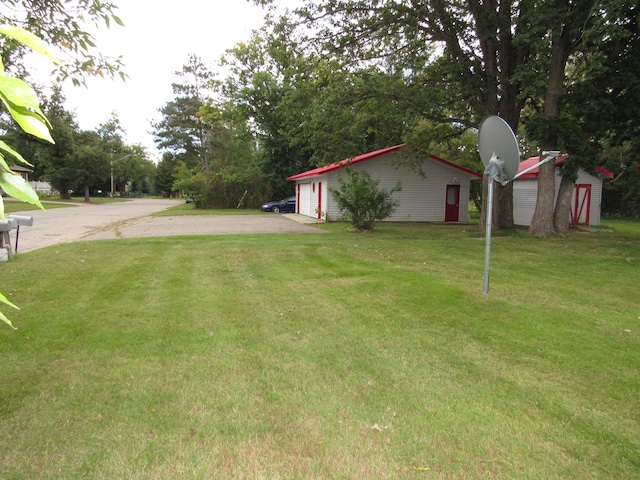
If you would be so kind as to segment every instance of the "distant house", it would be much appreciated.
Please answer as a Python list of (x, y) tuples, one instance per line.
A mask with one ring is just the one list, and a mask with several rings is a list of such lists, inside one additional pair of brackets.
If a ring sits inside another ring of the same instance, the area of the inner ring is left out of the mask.
[(318, 219), (331, 220), (339, 219), (342, 215), (330, 191), (339, 188), (339, 178), (345, 178), (344, 168), (349, 167), (356, 171), (365, 171), (374, 179), (379, 181), (379, 187), (389, 190), (400, 181), (402, 190), (393, 194), (395, 199), (399, 202), (399, 206), (387, 221), (439, 222), (467, 222), (468, 212), (470, 181), (483, 178), (480, 174), (437, 157), (425, 154), (416, 154), (420, 169), (408, 167), (402, 160), (401, 154), (402, 144), (358, 156), (289, 177), (288, 181), (294, 181), (297, 201), (297, 213)]
[(24, 180), (29, 183), (36, 192), (42, 194), (46, 194), (51, 193), (52, 187), (49, 182), (39, 181), (35, 181), (29, 180), (29, 174), (34, 172), (33, 170), (23, 166), (17, 165), (11, 165), (10, 168), (11, 171), (23, 177)]
[(28, 183), (31, 185), (34, 190), (35, 191), (40, 194), (51, 194), (53, 191), (52, 187), (50, 183), (51, 182), (41, 181), (29, 181)]
[[(595, 176), (579, 168), (578, 177), (575, 184), (570, 215), (570, 224), (577, 226), (596, 226), (600, 224), (601, 204), (603, 185), (603, 177), (614, 177), (611, 173), (601, 168), (597, 168), (600, 176)], [(535, 169), (515, 179), (513, 185), (514, 223), (521, 226), (529, 226), (533, 217), (536, 204), (539, 168)], [(519, 172), (523, 171), (539, 161), (539, 157), (532, 157), (520, 163)], [(555, 195), (557, 200), (560, 183), (560, 177), (558, 169), (556, 169)], [(555, 159), (556, 167), (567, 159), (569, 155), (561, 155)]]
[(29, 180), (29, 174), (34, 172), (32, 171), (34, 170), (25, 167), (23, 166), (15, 165), (11, 165), (10, 167), (11, 171), (22, 176), (26, 182), (27, 181)]

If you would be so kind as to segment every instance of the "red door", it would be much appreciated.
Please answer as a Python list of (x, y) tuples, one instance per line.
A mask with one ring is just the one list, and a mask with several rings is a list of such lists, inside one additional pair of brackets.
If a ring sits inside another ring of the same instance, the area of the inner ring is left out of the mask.
[(317, 218), (320, 219), (322, 218), (322, 182), (319, 182), (318, 187), (318, 201), (317, 214)]
[(451, 185), (447, 185), (446, 190), (446, 199), (445, 218), (445, 222), (459, 222), (459, 212), (460, 190), (460, 185), (453, 184)]
[(575, 184), (574, 197), (571, 207), (571, 225), (589, 225), (590, 217), (591, 189), (592, 184)]

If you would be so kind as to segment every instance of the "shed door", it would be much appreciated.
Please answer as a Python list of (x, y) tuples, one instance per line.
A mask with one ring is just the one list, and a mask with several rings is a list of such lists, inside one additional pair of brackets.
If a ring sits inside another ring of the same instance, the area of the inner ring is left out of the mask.
[(456, 184), (452, 184), (446, 186), (446, 197), (445, 218), (445, 222), (459, 222), (459, 212), (460, 190), (460, 185)]
[(574, 198), (571, 207), (571, 225), (589, 225), (590, 217), (591, 191), (592, 184), (576, 184), (574, 190)]
[(311, 185), (308, 183), (299, 183), (299, 190), (298, 203), (296, 207), (298, 211), (298, 213), (303, 215), (312, 216), (311, 210)]

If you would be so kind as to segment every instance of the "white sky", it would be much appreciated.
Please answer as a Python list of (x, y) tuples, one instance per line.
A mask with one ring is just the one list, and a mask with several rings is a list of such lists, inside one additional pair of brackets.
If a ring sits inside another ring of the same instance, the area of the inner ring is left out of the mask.
[(160, 158), (153, 141), (150, 122), (161, 118), (158, 109), (174, 98), (170, 83), (178, 81), (175, 74), (186, 62), (190, 54), (197, 54), (212, 71), (221, 72), (216, 63), (222, 54), (238, 42), (249, 40), (252, 31), (262, 26), (267, 11), (244, 0), (115, 0), (119, 7), (117, 13), (124, 23), (125, 28), (113, 23), (110, 28), (103, 27), (95, 34), (100, 54), (114, 56), (122, 55), (128, 80), (89, 79), (88, 88), (69, 85), (64, 87), (67, 109), (75, 113), (81, 129), (95, 129), (107, 120), (114, 110), (117, 114), (126, 133), (125, 140), (126, 144), (141, 144), (146, 148), (151, 159), (157, 162)]

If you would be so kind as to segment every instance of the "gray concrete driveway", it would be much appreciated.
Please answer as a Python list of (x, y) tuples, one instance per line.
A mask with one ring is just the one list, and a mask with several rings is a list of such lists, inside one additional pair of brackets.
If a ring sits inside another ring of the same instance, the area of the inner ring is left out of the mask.
[[(32, 227), (21, 226), (19, 233), (18, 254), (57, 244), (83, 240), (94, 240), (164, 236), (228, 234), (269, 233), (316, 233), (324, 231), (306, 224), (315, 220), (293, 214), (277, 215), (273, 214), (197, 216), (166, 216), (154, 217), (149, 215), (184, 202), (180, 200), (164, 199), (134, 199), (130, 201), (101, 204), (78, 204), (71, 207), (22, 212), (15, 215), (25, 215), (33, 217), (34, 223)], [(16, 230), (11, 232), (12, 245), (15, 245)]]

